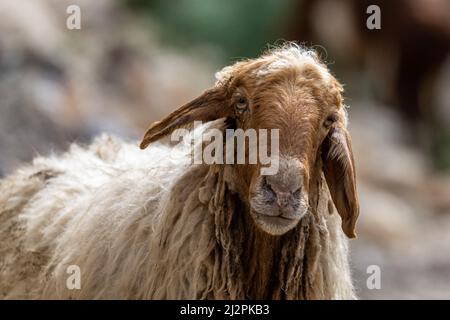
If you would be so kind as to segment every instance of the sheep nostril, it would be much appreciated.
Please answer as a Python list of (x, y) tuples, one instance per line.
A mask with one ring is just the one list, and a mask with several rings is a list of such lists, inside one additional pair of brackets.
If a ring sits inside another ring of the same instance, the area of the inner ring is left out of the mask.
[(276, 193), (273, 188), (269, 185), (267, 186), (269, 191), (269, 192), (273, 194), (274, 195), (276, 195)]
[(265, 177), (264, 176), (263, 185), (263, 189), (269, 193), (273, 198), (276, 198), (277, 196), (276, 192), (274, 190), (269, 183)]
[(293, 192), (293, 197), (296, 198), (300, 198), (301, 192), (301, 188), (299, 188)]

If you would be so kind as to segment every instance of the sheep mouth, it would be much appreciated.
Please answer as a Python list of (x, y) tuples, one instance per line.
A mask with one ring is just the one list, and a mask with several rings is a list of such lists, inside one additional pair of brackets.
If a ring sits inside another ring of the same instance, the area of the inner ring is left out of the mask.
[(261, 220), (274, 224), (281, 224), (279, 225), (289, 224), (293, 222), (297, 222), (300, 220), (296, 218), (290, 218), (282, 216), (274, 216), (264, 215), (260, 214), (259, 217)]
[(281, 235), (292, 229), (297, 225), (301, 218), (293, 218), (282, 216), (283, 215), (275, 216), (260, 214), (255, 212), (255, 218), (256, 222), (262, 230), (270, 234), (275, 235)]

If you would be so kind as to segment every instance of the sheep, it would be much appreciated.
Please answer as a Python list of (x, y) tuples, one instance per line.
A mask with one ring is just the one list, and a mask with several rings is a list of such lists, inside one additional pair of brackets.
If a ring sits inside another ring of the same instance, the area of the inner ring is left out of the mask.
[[(355, 179), (355, 170), (341, 85), (314, 52), (294, 44), (288, 44), (268, 51), (257, 58), (240, 61), (218, 71), (216, 84), (198, 97), (149, 127), (140, 145), (141, 150), (135, 145), (107, 135), (100, 136), (88, 148), (74, 144), (65, 154), (39, 158), (2, 181), (0, 187), (0, 296), (4, 298), (51, 299), (356, 299), (349, 265), (347, 237), (355, 238), (355, 226), (359, 211)], [(190, 143), (211, 129), (223, 131), (230, 129), (279, 129), (279, 169), (274, 175), (260, 175), (263, 164), (192, 163), (192, 150), (208, 142)], [(190, 136), (175, 145), (166, 140), (178, 129), (191, 128), (192, 121), (202, 121), (203, 125), (190, 131)], [(79, 287), (70, 286), (71, 269), (79, 271)]]

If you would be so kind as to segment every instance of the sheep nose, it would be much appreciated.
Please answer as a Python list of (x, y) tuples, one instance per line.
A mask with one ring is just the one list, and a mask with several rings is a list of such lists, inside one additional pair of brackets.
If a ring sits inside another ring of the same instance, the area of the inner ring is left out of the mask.
[(275, 191), (278, 206), (283, 208), (288, 206), (289, 202), (290, 204), (292, 200), (292, 193), (290, 192), (285, 192)]
[(279, 171), (274, 175), (268, 175), (263, 177), (263, 189), (267, 190), (271, 195), (271, 199), (276, 202), (279, 207), (283, 209), (296, 202), (301, 195), (304, 176), (304, 172), (302, 164), (298, 161), (293, 159), (281, 159)]
[(285, 208), (294, 202), (295, 198), (299, 197), (300, 189), (297, 184), (291, 186), (287, 186), (284, 184), (280, 184), (275, 181), (265, 178), (263, 184), (263, 188), (269, 192), (272, 196), (272, 198), (277, 204), (281, 208)]

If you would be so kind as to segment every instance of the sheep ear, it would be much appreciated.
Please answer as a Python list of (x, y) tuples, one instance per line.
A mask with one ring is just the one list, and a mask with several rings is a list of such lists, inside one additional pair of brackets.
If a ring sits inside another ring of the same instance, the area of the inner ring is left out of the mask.
[(179, 108), (162, 120), (154, 123), (150, 126), (145, 134), (140, 146), (141, 149), (145, 149), (149, 144), (171, 133), (176, 129), (184, 126), (194, 121), (201, 121), (206, 122), (229, 116), (231, 115), (231, 113), (225, 104), (226, 98), (226, 90), (222, 87), (215, 87), (206, 91), (201, 95), (195, 99)]
[(337, 125), (331, 129), (328, 135), (325, 139), (322, 146), (322, 150), (323, 170), (333, 201), (342, 220), (342, 228), (345, 234), (350, 238), (356, 237), (355, 231), (355, 227), (359, 212), (359, 205), (356, 188), (356, 180), (354, 163), (350, 137), (346, 129), (341, 125)]

